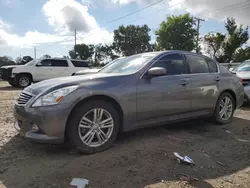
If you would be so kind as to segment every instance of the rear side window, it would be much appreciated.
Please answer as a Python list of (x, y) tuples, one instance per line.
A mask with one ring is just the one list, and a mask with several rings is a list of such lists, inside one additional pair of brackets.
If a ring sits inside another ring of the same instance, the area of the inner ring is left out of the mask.
[(200, 73), (209, 73), (209, 69), (207, 61), (206, 62), (205, 58), (199, 56), (186, 54), (186, 58), (189, 65), (190, 71), (191, 74)]
[(68, 64), (66, 60), (51, 60), (51, 66), (56, 67), (68, 67)]
[(167, 75), (173, 75), (186, 74), (188, 73), (188, 69), (181, 55), (179, 54), (169, 54), (159, 59), (153, 66), (154, 67), (162, 67), (166, 69), (167, 71)]
[(218, 72), (218, 68), (216, 63), (209, 59), (206, 59), (207, 61), (210, 73), (217, 73)]
[(72, 61), (71, 59), (72, 64), (76, 67), (89, 67), (89, 63), (85, 61)]

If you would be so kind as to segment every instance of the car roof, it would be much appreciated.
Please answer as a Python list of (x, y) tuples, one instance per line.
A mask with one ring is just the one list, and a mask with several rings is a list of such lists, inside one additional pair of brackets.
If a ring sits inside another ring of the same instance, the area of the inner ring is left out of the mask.
[(155, 56), (163, 54), (174, 53), (188, 54), (193, 55), (199, 56), (210, 59), (215, 61), (215, 60), (209, 57), (202, 54), (188, 51), (178, 50), (164, 50), (166, 51), (161, 51), (151, 52), (141, 53), (144, 55), (148, 55), (146, 54), (151, 55), (155, 55)]
[(44, 60), (45, 59), (61, 60), (68, 60), (73, 61), (71, 60), (76, 61), (81, 61), (90, 62), (87, 60), (76, 59), (64, 58), (55, 58), (51, 57), (53, 58), (40, 58)]

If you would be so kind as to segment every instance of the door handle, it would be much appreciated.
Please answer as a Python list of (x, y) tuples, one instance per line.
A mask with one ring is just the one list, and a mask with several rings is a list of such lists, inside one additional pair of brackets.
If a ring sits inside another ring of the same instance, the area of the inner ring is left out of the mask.
[(213, 79), (217, 82), (221, 81), (220, 80), (220, 78), (218, 76)]
[(185, 79), (181, 79), (180, 81), (180, 85), (184, 86), (190, 83), (189, 82), (189, 81)]

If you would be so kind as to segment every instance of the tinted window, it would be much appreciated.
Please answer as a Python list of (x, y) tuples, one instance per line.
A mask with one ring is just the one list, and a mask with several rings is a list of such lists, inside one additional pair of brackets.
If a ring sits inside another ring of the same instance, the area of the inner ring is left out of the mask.
[(68, 67), (68, 64), (66, 60), (51, 60), (51, 66), (62, 67)]
[(89, 63), (85, 61), (72, 61), (71, 59), (72, 64), (76, 67), (89, 67)]
[(51, 60), (47, 59), (43, 60), (37, 64), (39, 65), (37, 66), (51, 66)]
[(188, 64), (189, 64), (190, 72), (191, 73), (209, 73), (209, 70), (208, 65), (205, 59), (205, 58), (199, 56), (193, 55), (189, 55), (187, 54), (186, 56)]
[(153, 67), (162, 67), (166, 69), (167, 71), (167, 75), (171, 75), (186, 74), (188, 73), (188, 71), (187, 67), (182, 58), (181, 55), (177, 54), (170, 54), (163, 57), (156, 62)]
[(208, 66), (209, 68), (209, 72), (212, 73), (217, 73), (218, 72), (218, 68), (216, 63), (209, 59), (207, 59)]

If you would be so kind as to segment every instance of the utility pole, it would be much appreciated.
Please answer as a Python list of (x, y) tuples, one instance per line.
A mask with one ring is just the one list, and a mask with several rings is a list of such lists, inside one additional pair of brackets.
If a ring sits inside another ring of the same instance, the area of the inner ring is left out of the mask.
[(197, 20), (197, 33), (196, 46), (196, 53), (200, 52), (199, 51), (199, 35), (200, 23), (201, 21), (205, 21), (206, 20), (199, 18), (195, 17), (193, 18)]
[(34, 46), (34, 59), (36, 59), (36, 46)]
[(75, 56), (76, 58), (76, 28), (75, 30), (75, 43), (74, 48)]

